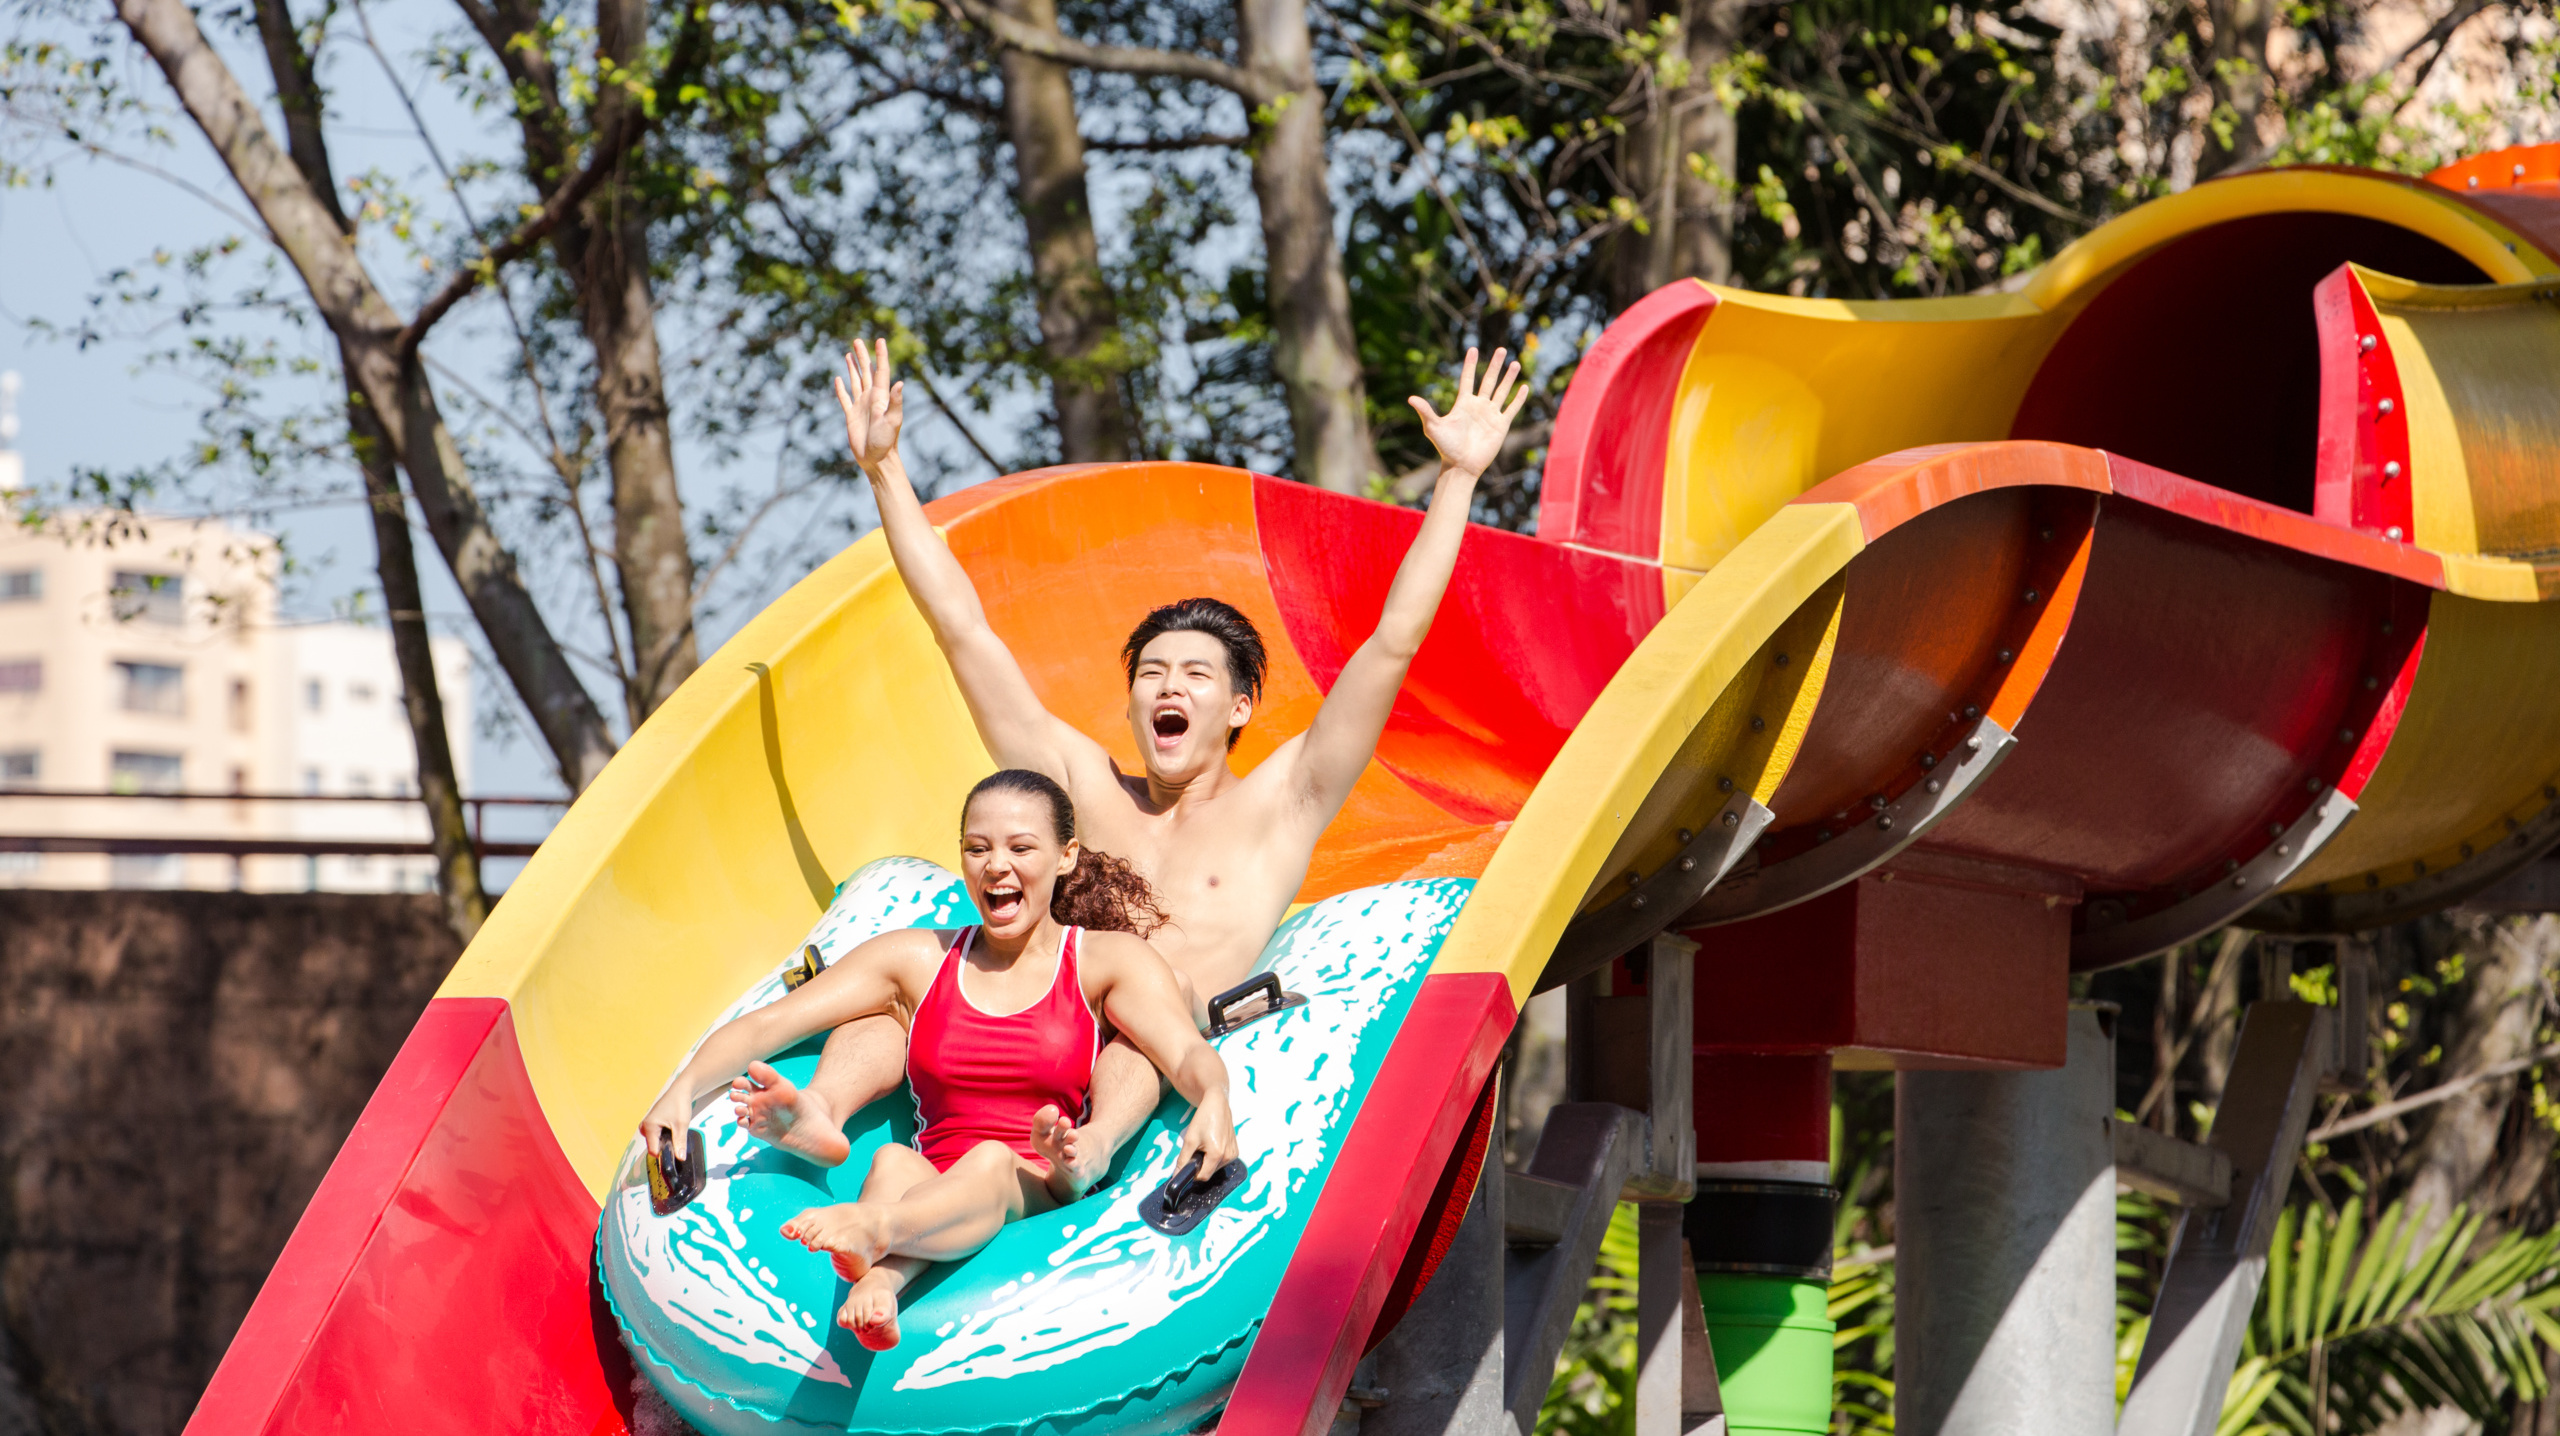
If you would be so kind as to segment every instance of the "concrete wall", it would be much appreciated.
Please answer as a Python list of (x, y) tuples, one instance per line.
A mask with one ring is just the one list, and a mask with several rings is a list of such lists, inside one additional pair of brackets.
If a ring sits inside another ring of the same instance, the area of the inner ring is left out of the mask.
[(338, 1147), (458, 950), (429, 896), (0, 891), (0, 1287), (0, 1436), (177, 1432)]

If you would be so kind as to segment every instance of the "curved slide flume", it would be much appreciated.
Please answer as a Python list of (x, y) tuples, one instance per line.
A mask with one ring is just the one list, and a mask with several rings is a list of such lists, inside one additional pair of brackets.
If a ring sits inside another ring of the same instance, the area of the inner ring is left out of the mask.
[[(2008, 295), (1857, 305), (1672, 286), (1625, 315), (1585, 360), (1557, 425), (1538, 539), (1477, 531), (1372, 768), (1319, 852), (1302, 899), (1411, 876), (1476, 879), (1347, 1136), (1220, 1420), (1226, 1432), (1317, 1432), (1331, 1420), (1356, 1361), (1428, 1275), (1485, 1139), (1479, 1096), (1523, 999), (1669, 927), (1699, 938), (1700, 1141), (1742, 1096), (1707, 1079), (1729, 1051), (1876, 1065), (2052, 1066), (2069, 971), (2128, 960), (2232, 919), (2329, 930), (2450, 902), (2560, 839), (2560, 606), (2544, 602), (2560, 552), (2560, 400), (2530, 378), (2560, 370), (2560, 187), (2541, 151), (2420, 182), (2345, 171), (2275, 171), (2213, 182), (2101, 228)], [(709, 660), (568, 814), (438, 995), (332, 1169), (195, 1415), (200, 1429), (620, 1430), (634, 1375), (590, 1276), (598, 1211), (634, 1119), (690, 1041), (820, 913), (839, 878), (880, 856), (948, 857), (952, 803), (989, 766), (920, 620), (873, 537), (799, 584)], [(1201, 591), (1238, 603), (1276, 640), (1269, 692), (1239, 762), (1299, 728), (1369, 622), (1418, 515), (1204, 465), (1139, 464), (1042, 471), (967, 490), (932, 510), (1051, 708), (1131, 760), (1115, 653), (1125, 627), (1151, 604)], [(2001, 939), (1965, 949), (1926, 939), (1945, 912)]]

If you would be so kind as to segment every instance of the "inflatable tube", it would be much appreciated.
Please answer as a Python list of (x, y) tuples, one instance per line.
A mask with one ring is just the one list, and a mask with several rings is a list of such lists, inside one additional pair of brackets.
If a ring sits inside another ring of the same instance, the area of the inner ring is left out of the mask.
[[(1301, 910), (1278, 930), (1256, 966), (1308, 1001), (1213, 1038), (1228, 1064), (1247, 1180), (1194, 1230), (1170, 1237), (1143, 1223), (1138, 1205), (1171, 1175), (1188, 1104), (1169, 1096), (1094, 1193), (1078, 1204), (1011, 1225), (971, 1259), (939, 1266), (907, 1290), (900, 1347), (874, 1355), (832, 1322), (847, 1289), (828, 1261), (779, 1236), (778, 1224), (810, 1205), (853, 1200), (878, 1145), (912, 1139), (913, 1102), (902, 1087), (847, 1123), (853, 1157), (825, 1170), (745, 1136), (720, 1100), (694, 1118), (707, 1161), (704, 1192), (671, 1218), (655, 1216), (636, 1139), (601, 1218), (598, 1261), (608, 1302), (642, 1369), (684, 1417), (706, 1432), (849, 1431), (896, 1433), (1167, 1433), (1194, 1430), (1223, 1406), (1344, 1138), (1420, 982), (1473, 885), (1465, 879), (1396, 882), (1339, 895)], [(808, 940), (831, 962), (868, 937), (902, 926), (959, 927), (976, 916), (958, 878), (921, 859), (875, 861), (847, 880)], [(801, 947), (722, 1015), (723, 1021), (777, 999)], [(786, 1076), (806, 1081), (822, 1043), (812, 1039), (774, 1059)]]

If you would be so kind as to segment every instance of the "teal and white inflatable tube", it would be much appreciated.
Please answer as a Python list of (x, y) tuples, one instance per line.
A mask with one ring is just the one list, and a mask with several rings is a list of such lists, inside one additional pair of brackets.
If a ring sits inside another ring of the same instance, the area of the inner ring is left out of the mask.
[[(670, 1218), (654, 1215), (636, 1139), (602, 1216), (598, 1259), (608, 1301), (642, 1370), (686, 1419), (705, 1432), (1057, 1433), (1171, 1433), (1193, 1431), (1224, 1405), (1360, 1104), (1472, 883), (1442, 878), (1390, 884), (1339, 895), (1300, 911), (1276, 932), (1258, 965), (1309, 1001), (1212, 1039), (1226, 1060), (1248, 1179), (1190, 1233), (1167, 1237), (1139, 1219), (1138, 1201), (1170, 1177), (1189, 1105), (1172, 1096), (1128, 1147), (1107, 1182), (1081, 1203), (1011, 1225), (971, 1259), (938, 1267), (907, 1290), (900, 1347), (874, 1355), (833, 1323), (847, 1288), (828, 1261), (779, 1236), (778, 1224), (808, 1206), (854, 1200), (876, 1147), (912, 1138), (913, 1102), (902, 1088), (850, 1121), (851, 1159), (824, 1170), (744, 1135), (721, 1100), (698, 1115), (708, 1181), (702, 1195)], [(875, 934), (905, 926), (955, 928), (976, 920), (963, 884), (946, 870), (914, 858), (874, 861), (846, 882), (809, 938), (830, 962)], [(723, 1015), (722, 1022), (779, 998), (794, 952)], [(811, 1040), (774, 1061), (795, 1082), (813, 1073), (821, 1043)]]

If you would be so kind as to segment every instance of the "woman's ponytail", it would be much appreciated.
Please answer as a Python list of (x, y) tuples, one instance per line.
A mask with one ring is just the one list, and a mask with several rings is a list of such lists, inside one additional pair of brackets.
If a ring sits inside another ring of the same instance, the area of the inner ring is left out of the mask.
[[(1052, 916), (1062, 924), (1104, 931), (1128, 932), (1143, 938), (1165, 925), (1166, 918), (1148, 881), (1123, 860), (1087, 847), (1080, 852), (1076, 866), (1055, 883), (1051, 905)], [(1039, 796), (1051, 807), (1055, 839), (1062, 845), (1076, 840), (1072, 802), (1063, 788), (1048, 776), (1031, 770), (1005, 769), (991, 775), (972, 789), (963, 807), (964, 823), (968, 805), (988, 791), (1006, 791)]]

